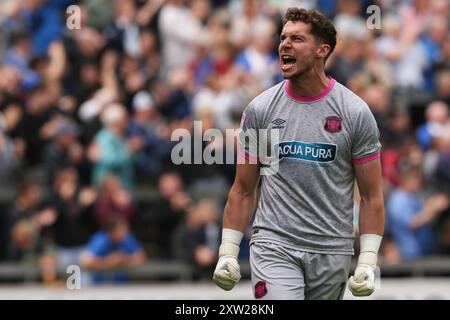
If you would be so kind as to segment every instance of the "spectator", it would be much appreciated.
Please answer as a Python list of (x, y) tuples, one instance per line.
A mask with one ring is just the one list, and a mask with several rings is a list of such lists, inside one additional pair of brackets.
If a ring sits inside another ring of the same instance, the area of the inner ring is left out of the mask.
[(440, 15), (435, 15), (429, 23), (425, 34), (421, 38), (427, 57), (428, 63), (428, 67), (424, 71), (424, 90), (429, 93), (435, 91), (435, 84), (433, 76), (433, 68), (439, 63), (442, 56), (443, 56), (441, 44), (443, 44), (448, 34), (448, 27), (447, 17)]
[[(450, 66), (449, 64), (448, 68), (437, 72), (436, 78), (437, 92), (437, 97), (448, 105), (450, 105)], [(448, 52), (449, 50), (449, 55), (448, 55), (450, 58), (450, 45), (446, 45), (449, 47)]]
[(93, 205), (98, 194), (91, 188), (82, 188), (79, 184), (79, 178), (75, 168), (69, 167), (56, 171), (52, 195), (50, 202), (56, 211), (56, 219), (53, 225), (51, 226), (53, 243), (56, 251), (51, 254), (54, 258), (54, 269), (64, 270), (70, 265), (79, 265), (79, 258), (82, 250), (85, 244), (95, 230), (93, 219)]
[(20, 132), (21, 136), (20, 136), (25, 142), (25, 154), (26, 164), (29, 166), (35, 166), (41, 164), (43, 161), (43, 155), (48, 137), (46, 131), (47, 125), (52, 117), (56, 112), (51, 100), (53, 97), (50, 91), (50, 87), (46, 85), (40, 85), (32, 90), (25, 104), (25, 112), (21, 125), (25, 129)]
[(400, 107), (396, 108), (392, 108), (387, 116), (387, 126), (384, 137), (384, 148), (389, 149), (398, 150), (405, 146), (412, 139), (411, 135), (412, 132), (410, 115), (408, 111)]
[[(203, 0), (197, 0), (191, 1), (191, 8), (186, 8), (183, 4), (184, 0), (170, 0), (161, 10), (159, 20), (159, 24), (160, 38), (162, 42), (162, 68), (163, 74), (170, 74), (173, 70), (186, 67), (195, 57), (199, 46), (206, 46), (208, 42), (208, 36), (207, 29), (203, 27), (202, 20), (208, 16), (209, 10), (209, 5), (207, 1)], [(178, 54), (183, 51), (182, 55)]]
[(12, 66), (6, 65), (0, 65), (0, 103), (6, 103), (10, 99), (16, 98), (21, 91), (20, 84), (21, 76), (18, 70)]
[(230, 10), (231, 20), (231, 30), (230, 39), (233, 44), (236, 48), (238, 52), (241, 52), (245, 47), (251, 41), (253, 37), (253, 33), (255, 30), (255, 25), (261, 20), (265, 20), (267, 19), (264, 14), (260, 9), (261, 1), (259, 0), (247, 0), (243, 1), (234, 1), (235, 6)]
[(450, 111), (448, 105), (441, 101), (435, 101), (427, 105), (425, 115), (426, 119), (426, 123), (422, 124), (417, 130), (416, 137), (417, 137), (417, 141), (423, 150), (427, 150), (432, 147), (433, 141), (436, 136), (442, 136), (442, 132), (450, 119), (449, 113)]
[(177, 173), (168, 171), (162, 174), (159, 178), (158, 185), (159, 199), (153, 204), (151, 209), (154, 217), (154, 226), (155, 232), (153, 241), (156, 242), (157, 251), (155, 255), (163, 259), (173, 259), (178, 253), (178, 248), (175, 239), (180, 235), (176, 233), (186, 218), (186, 215), (192, 205), (192, 200), (184, 189), (183, 181)]
[(348, 37), (343, 39), (341, 44), (344, 49), (342, 50), (341, 54), (334, 58), (329, 69), (330, 74), (337, 80), (345, 84), (350, 80), (352, 76), (362, 71), (364, 66), (364, 54), (365, 38)]
[[(12, 0), (3, 0), (0, 4), (0, 53), (4, 53), (4, 49), (8, 46), (6, 41), (11, 34), (16, 32), (25, 30), (26, 28), (25, 23), (22, 18), (23, 2), (20, 2)], [(0, 57), (0, 62), (2, 59)]]
[(124, 52), (129, 56), (134, 57), (139, 56), (141, 52), (140, 42), (139, 41), (140, 31), (136, 21), (136, 4), (134, 0), (119, 0), (114, 3), (114, 14), (113, 21), (105, 27), (104, 34), (109, 44), (108, 46), (120, 52)]
[(129, 192), (123, 188), (119, 179), (113, 175), (108, 175), (104, 177), (98, 197), (94, 207), (94, 219), (98, 227), (102, 228), (110, 219), (125, 219), (131, 226), (135, 219), (136, 211)]
[(113, 8), (111, 4), (110, 0), (84, 0), (82, 1), (85, 6), (88, 13), (88, 24), (93, 27), (97, 29), (103, 28), (112, 20), (113, 12)]
[(276, 26), (273, 21), (266, 19), (261, 19), (255, 24), (253, 32), (254, 36), (252, 40), (236, 58), (235, 64), (244, 71), (245, 75), (253, 79), (248, 82), (257, 82), (261, 91), (270, 87), (281, 80), (279, 69), (279, 64), (277, 55), (273, 51), (274, 46), (273, 42)]
[(26, 89), (30, 89), (34, 87), (41, 82), (42, 79), (38, 73), (31, 68), (30, 63), (32, 55), (30, 46), (31, 46), (30, 40), (29, 36), (25, 33), (17, 32), (19, 33), (12, 34), (10, 38), (11, 47), (6, 53), (4, 60), (5, 64), (13, 66), (20, 72), (22, 79), (22, 87)]
[(441, 191), (450, 194), (450, 121), (447, 121), (446, 125), (443, 129), (440, 136), (436, 139), (437, 151), (437, 158), (435, 170), (433, 174), (433, 180), (436, 188)]
[(357, 0), (339, 0), (337, 6), (337, 13), (334, 19), (335, 26), (338, 33), (340, 37), (344, 37), (361, 38), (367, 37), (367, 30), (364, 19), (360, 16), (361, 8), (361, 1)]
[(189, 212), (187, 222), (187, 230), (184, 241), (184, 247), (186, 248), (188, 259), (193, 265), (199, 268), (199, 276), (203, 277), (207, 276), (208, 278), (217, 261), (217, 254), (220, 243), (220, 238), (219, 211), (213, 200), (209, 199), (204, 199), (199, 203)]
[(5, 128), (3, 128), (1, 123), (4, 118), (2, 119), (0, 113), (0, 177), (2, 181), (12, 184), (14, 178), (18, 176), (20, 169), (22, 165), (22, 158), (24, 151), (23, 141), (19, 140), (14, 140), (4, 133)]
[(141, 53), (140, 58), (142, 67), (141, 68), (144, 77), (148, 83), (153, 83), (158, 81), (158, 75), (161, 58), (158, 50), (158, 46), (157, 37), (155, 33), (150, 31), (143, 31), (140, 37), (141, 49)]
[(47, 146), (43, 156), (46, 169), (47, 169), (47, 176), (49, 185), (53, 184), (55, 173), (59, 169), (66, 167), (73, 166), (79, 169), (78, 173), (80, 174), (85, 164), (84, 157), (84, 150), (80, 143), (77, 140), (80, 130), (74, 122), (66, 118), (56, 118), (54, 121), (51, 136), (52, 134), (52, 140)]
[(378, 128), (380, 132), (381, 137), (384, 138), (388, 130), (388, 122), (387, 118), (389, 111), (390, 107), (390, 103), (389, 90), (383, 85), (379, 83), (375, 83), (367, 86), (363, 91), (362, 95), (369, 106), (377, 122)]
[(46, 204), (42, 198), (42, 191), (37, 183), (31, 182), (24, 182), (19, 189), (19, 193), (13, 204), (9, 209), (7, 213), (7, 231), (10, 236), (10, 240), (8, 244), (8, 259), (23, 262), (29, 262), (36, 265), (41, 254), (46, 250), (49, 245), (48, 231), (47, 227), (53, 224), (56, 218), (56, 213), (53, 207)]
[(143, 142), (141, 138), (135, 137), (127, 141), (125, 135), (128, 122), (127, 112), (123, 106), (118, 104), (114, 104), (107, 107), (103, 112), (101, 116), (102, 122), (105, 127), (95, 136), (95, 142), (91, 148), (91, 158), (94, 162), (93, 174), (92, 176), (94, 185), (99, 186), (101, 182), (106, 175), (111, 173), (117, 175), (124, 187), (128, 189), (132, 187), (134, 182), (132, 155), (143, 147)]
[[(450, 197), (450, 122), (448, 122), (442, 136), (437, 139), (437, 153), (438, 155), (436, 164), (436, 168), (434, 172), (432, 181), (435, 188), (439, 191)], [(447, 210), (440, 215), (435, 225), (436, 226), (435, 230), (437, 237), (437, 249), (440, 254), (450, 254), (450, 206)]]
[(92, 272), (92, 283), (97, 284), (107, 282), (116, 282), (121, 283), (130, 281), (124, 269), (141, 264), (146, 260), (145, 254), (140, 244), (129, 230), (129, 226), (125, 219), (112, 219), (106, 224), (105, 229), (94, 234), (90, 240), (81, 256), (81, 263), (82, 267)]
[(376, 47), (383, 58), (391, 64), (393, 76), (395, 77), (396, 85), (402, 88), (413, 88), (420, 89), (424, 83), (423, 72), (427, 66), (428, 61), (425, 50), (419, 39), (423, 22), (411, 22), (414, 27), (406, 30), (401, 29), (406, 27), (396, 16), (387, 16), (385, 22), (386, 27), (383, 31), (383, 35), (376, 41)]
[(400, 255), (402, 259), (410, 259), (419, 258), (435, 252), (435, 239), (431, 225), (439, 214), (449, 206), (449, 199), (447, 195), (443, 194), (436, 194), (423, 201), (420, 192), (422, 184), (421, 172), (411, 168), (404, 171), (401, 176), (401, 186), (393, 191), (388, 201), (387, 210), (387, 217), (388, 229), (400, 251)]
[(49, 47), (52, 43), (62, 38), (64, 27), (63, 19), (60, 12), (69, 6), (74, 0), (50, 0), (46, 1), (40, 0), (32, 0), (26, 2), (22, 13), (29, 32), (32, 36), (32, 50), (33, 54), (38, 56), (46, 54)]
[(169, 140), (169, 133), (167, 128), (154, 104), (153, 99), (149, 93), (145, 91), (141, 91), (135, 95), (133, 102), (134, 114), (130, 122), (127, 131), (128, 139), (139, 139), (143, 141), (143, 147), (137, 152), (135, 161), (137, 169), (138, 176), (155, 179), (159, 172), (161, 172), (165, 163), (169, 161), (172, 144)]

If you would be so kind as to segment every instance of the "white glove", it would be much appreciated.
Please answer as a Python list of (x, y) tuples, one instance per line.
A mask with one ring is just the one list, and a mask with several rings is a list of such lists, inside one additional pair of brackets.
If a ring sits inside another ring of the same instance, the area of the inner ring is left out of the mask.
[(361, 264), (359, 262), (355, 270), (354, 276), (351, 276), (348, 282), (348, 287), (354, 296), (367, 296), (371, 295), (374, 291), (375, 287), (375, 274), (374, 272), (376, 267), (373, 265)]
[(348, 287), (354, 296), (369, 296), (375, 291), (375, 271), (377, 263), (377, 256), (382, 237), (374, 234), (361, 235), (361, 252), (358, 259), (358, 263), (353, 276), (351, 276), (348, 282)]
[(240, 267), (237, 260), (235, 256), (224, 256), (220, 257), (215, 270), (214, 273), (213, 279), (218, 286), (227, 291), (231, 290), (238, 281), (240, 280), (241, 276), (240, 271)]
[(213, 279), (216, 285), (227, 291), (231, 290), (241, 277), (239, 264), (237, 260), (239, 252), (239, 245), (242, 239), (243, 235), (241, 232), (230, 229), (223, 229), (222, 236), (222, 243), (219, 249), (219, 259), (214, 272)]

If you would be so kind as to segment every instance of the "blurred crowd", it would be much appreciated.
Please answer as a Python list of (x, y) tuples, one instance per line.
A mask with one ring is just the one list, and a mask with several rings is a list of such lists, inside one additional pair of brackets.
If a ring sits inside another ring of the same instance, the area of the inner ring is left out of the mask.
[[(282, 80), (279, 70), (277, 50), (284, 11), (291, 6), (317, 8), (333, 20), (338, 31), (337, 47), (327, 63), (326, 73), (350, 88), (368, 103), (378, 123), (383, 147), (381, 157), (385, 182), (386, 232), (381, 252), (382, 262), (394, 264), (399, 261), (437, 254), (450, 255), (450, 31), (450, 2), (446, 0), (336, 0), (114, 0), (0, 0), (0, 260), (40, 265), (43, 282), (56, 281), (58, 268), (77, 263), (93, 273), (93, 280), (102, 281), (100, 272), (156, 260), (184, 259), (208, 276), (217, 259), (223, 209), (235, 170), (234, 165), (173, 165), (170, 152), (177, 141), (171, 141), (171, 133), (178, 128), (194, 131), (193, 120), (202, 120), (202, 132), (210, 128), (238, 128), (243, 109), (254, 96)], [(380, 29), (366, 26), (368, 6), (376, 4), (380, 9)], [(229, 148), (225, 141), (204, 142), (203, 149), (211, 143), (224, 149)], [(248, 257), (247, 241), (243, 241), (241, 259)], [(115, 281), (126, 280), (123, 273), (112, 274)], [(356, 195), (354, 215), (357, 219), (358, 200)], [(69, 5), (77, 5), (76, 10), (67, 12)]]

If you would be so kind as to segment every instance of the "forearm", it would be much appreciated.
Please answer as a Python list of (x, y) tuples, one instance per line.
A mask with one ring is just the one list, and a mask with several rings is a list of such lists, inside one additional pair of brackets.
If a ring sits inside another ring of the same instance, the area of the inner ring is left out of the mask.
[(166, 1), (162, 0), (158, 0), (156, 1), (152, 0), (148, 0), (146, 4), (142, 7), (138, 13), (138, 17), (142, 18), (141, 19), (137, 21), (144, 23), (142, 24), (148, 24), (164, 3)]
[(425, 225), (429, 224), (433, 219), (435, 215), (433, 211), (428, 209), (429, 208), (424, 208), (421, 212), (414, 217), (413, 218), (410, 223), (409, 226), (412, 230), (416, 230), (420, 228)]
[(385, 212), (384, 207), (383, 198), (381, 191), (379, 195), (368, 198), (361, 197), (359, 220), (359, 235), (368, 234), (376, 234), (382, 236), (384, 232), (385, 216)]
[(145, 255), (143, 252), (139, 252), (134, 254), (130, 256), (129, 255), (129, 259), (127, 259), (127, 266), (135, 266), (143, 263), (144, 261), (145, 263)]
[(84, 261), (82, 263), (85, 268), (89, 270), (98, 270), (98, 271), (110, 269), (111, 267), (109, 263), (108, 263), (106, 259), (98, 258), (89, 258), (91, 259), (87, 259)]
[(50, 62), (48, 67), (46, 71), (46, 80), (51, 83), (55, 81), (59, 81), (62, 77), (64, 73), (66, 65), (66, 55), (64, 47), (62, 42), (58, 41), (51, 44), (48, 51), (50, 58)]
[(222, 236), (222, 242), (219, 248), (219, 259), (217, 263), (213, 278), (217, 285), (225, 290), (231, 290), (241, 277), (240, 268), (238, 261), (241, 240), (253, 214), (256, 202), (256, 188), (251, 187), (247, 188), (243, 187), (241, 183), (234, 183), (230, 191), (224, 214)]
[(257, 198), (257, 194), (256, 190), (249, 192), (242, 190), (240, 187), (233, 185), (229, 193), (228, 200), (225, 207), (224, 213), (223, 224), (223, 228), (233, 229), (244, 233), (247, 228), (251, 218), (255, 210)]
[(359, 224), (360, 242), (360, 252), (358, 260), (358, 265), (368, 265), (372, 266), (376, 265), (378, 252), (384, 231), (384, 206), (381, 190), (379, 196), (362, 197), (361, 200)]
[(427, 199), (423, 207), (422, 211), (413, 217), (409, 224), (409, 226), (412, 230), (416, 230), (424, 226), (433, 222), (439, 214), (449, 208), (450, 200), (446, 194), (436, 194)]
[(85, 263), (85, 267), (88, 269), (101, 271), (102, 270), (108, 270), (117, 268), (121, 268), (135, 266), (140, 264), (145, 261), (145, 256), (142, 252), (128, 256), (124, 255), (122, 259), (118, 259), (114, 258), (115, 259), (103, 258), (95, 258)]

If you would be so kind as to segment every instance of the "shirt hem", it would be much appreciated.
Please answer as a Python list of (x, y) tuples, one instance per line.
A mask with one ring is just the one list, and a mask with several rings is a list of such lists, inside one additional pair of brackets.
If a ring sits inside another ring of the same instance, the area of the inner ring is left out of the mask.
[(313, 248), (306, 246), (300, 245), (296, 245), (288, 244), (282, 241), (278, 240), (260, 238), (258, 239), (253, 239), (253, 237), (250, 241), (250, 245), (254, 243), (271, 243), (277, 245), (279, 245), (286, 248), (298, 251), (302, 251), (311, 253), (326, 254), (350, 255), (354, 255), (354, 249), (333, 249), (317, 248)]

